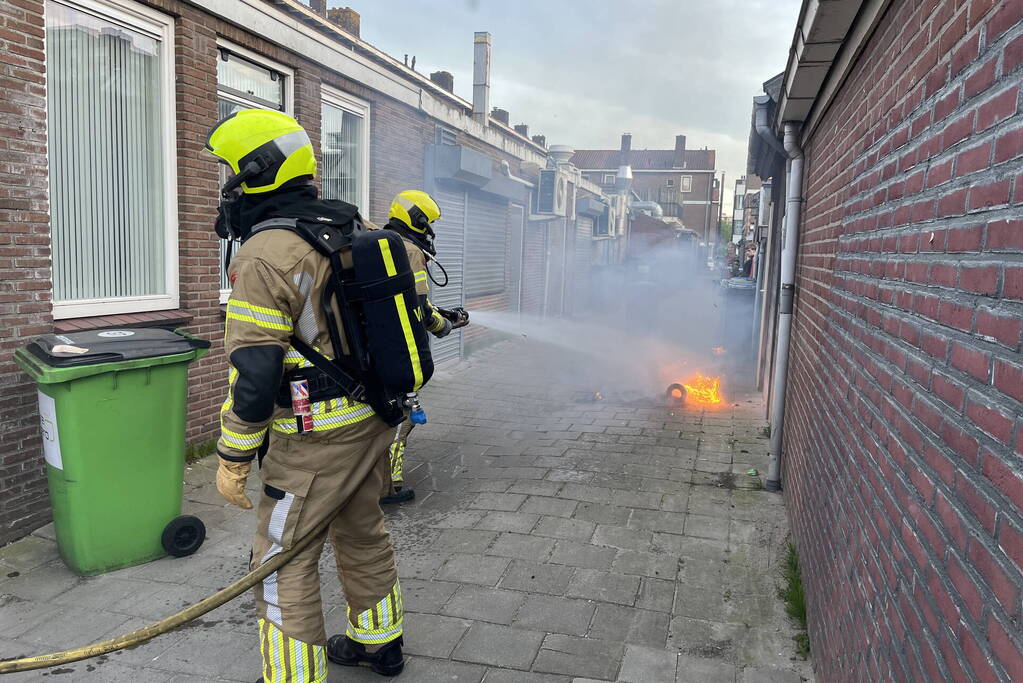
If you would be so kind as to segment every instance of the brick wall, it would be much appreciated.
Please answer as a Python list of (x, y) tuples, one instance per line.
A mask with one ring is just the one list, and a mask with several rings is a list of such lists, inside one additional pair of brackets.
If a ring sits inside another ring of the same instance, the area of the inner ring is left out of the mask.
[(49, 503), (40, 493), (46, 486), (41, 460), (35, 385), (13, 365), (12, 353), (30, 339), (51, 330), (50, 302), (52, 291), (49, 261), (50, 252), (45, 111), (46, 106), (43, 40), (42, 0), (11, 0), (0, 5), (0, 487), (4, 500), (0, 510), (0, 545), (18, 535), (22, 529), (39, 527), (50, 518)]
[(1023, 634), (1020, 630), (1023, 565), (1023, 371), (1020, 354), (1023, 307), (1023, 117), (1019, 107), (1023, 69), (1023, 3), (1019, 0), (896, 0), (888, 10), (806, 149), (805, 205), (801, 237), (785, 438), (785, 485), (808, 593), (812, 646), (820, 680), (1023, 680)]

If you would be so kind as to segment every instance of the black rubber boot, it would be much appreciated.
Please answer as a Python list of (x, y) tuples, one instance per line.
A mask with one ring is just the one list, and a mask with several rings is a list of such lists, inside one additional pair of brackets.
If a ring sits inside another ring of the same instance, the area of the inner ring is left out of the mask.
[(398, 504), (410, 501), (415, 498), (415, 494), (414, 489), (397, 487), (394, 493), (380, 498), (379, 505)]
[(367, 652), (364, 644), (356, 642), (345, 635), (340, 634), (331, 637), (327, 644), (327, 656), (330, 661), (345, 666), (367, 666), (376, 673), (385, 676), (396, 676), (402, 672), (404, 665), (402, 650), (403, 639), (400, 637), (387, 643), (374, 653)]

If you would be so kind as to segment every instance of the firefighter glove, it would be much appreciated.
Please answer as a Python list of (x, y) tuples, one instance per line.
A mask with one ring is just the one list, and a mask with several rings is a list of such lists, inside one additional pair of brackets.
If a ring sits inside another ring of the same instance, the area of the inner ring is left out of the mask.
[(451, 322), (445, 318), (441, 318), (443, 323), (438, 330), (432, 332), (436, 338), (440, 338), (444, 337), (451, 333), (453, 326)]
[(244, 509), (250, 509), (254, 506), (245, 493), (246, 481), (251, 469), (251, 461), (240, 462), (230, 461), (220, 458), (216, 479), (217, 491), (230, 503)]

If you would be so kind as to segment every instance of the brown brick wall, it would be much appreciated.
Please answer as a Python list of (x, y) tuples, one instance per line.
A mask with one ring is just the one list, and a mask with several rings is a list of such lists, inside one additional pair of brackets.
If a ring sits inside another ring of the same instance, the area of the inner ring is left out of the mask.
[(0, 545), (49, 520), (50, 512), (45, 490), (35, 386), (13, 363), (13, 352), (32, 338), (52, 331), (50, 255), (46, 142), (43, 2), (39, 0), (12, 0), (0, 4), (0, 491), (4, 492), (0, 509)]
[(806, 149), (805, 206), (801, 231), (785, 437), (785, 484), (807, 590), (813, 656), (821, 680), (1023, 681), (1023, 633), (1020, 628), (1023, 573), (1023, 365), (1020, 360), (1023, 307), (1023, 197), (1020, 94), (1023, 87), (1023, 3), (1019, 0), (896, 0), (887, 11)]

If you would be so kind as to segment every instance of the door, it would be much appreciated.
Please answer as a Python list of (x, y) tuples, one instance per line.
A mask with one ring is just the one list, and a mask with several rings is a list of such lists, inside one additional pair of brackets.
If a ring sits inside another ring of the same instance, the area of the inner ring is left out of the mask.
[(509, 294), (509, 310), (517, 313), (522, 311), (522, 280), (524, 241), (524, 223), (525, 217), (524, 206), (511, 204), (509, 208), (509, 249), (510, 253), (509, 258), (508, 286)]
[(565, 279), (566, 231), (566, 224), (564, 218), (549, 222), (547, 250), (547, 279), (545, 316), (561, 316), (563, 312), (563, 299)]
[[(432, 194), (441, 210), (441, 219), (434, 224), (437, 260), (447, 273), (448, 281), (446, 286), (440, 287), (431, 281), (430, 300), (442, 309), (464, 306), (463, 280), (465, 233), (465, 192), (460, 190), (439, 188)], [(458, 330), (441, 339), (431, 337), (434, 362), (438, 364), (460, 359), (462, 354), (462, 331)], [(444, 276), (437, 264), (430, 264), (430, 271), (437, 280), (444, 283)]]
[(591, 286), (591, 272), (593, 219), (589, 217), (579, 216), (577, 220), (573, 249), (574, 255), (573, 278), (571, 313), (576, 317), (582, 314), (588, 309)]

